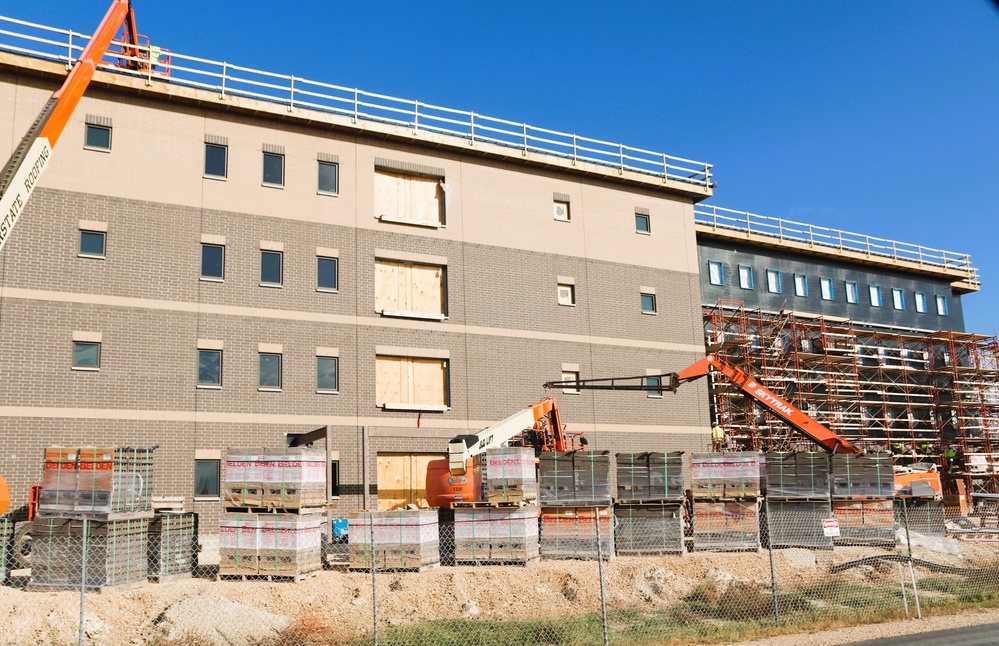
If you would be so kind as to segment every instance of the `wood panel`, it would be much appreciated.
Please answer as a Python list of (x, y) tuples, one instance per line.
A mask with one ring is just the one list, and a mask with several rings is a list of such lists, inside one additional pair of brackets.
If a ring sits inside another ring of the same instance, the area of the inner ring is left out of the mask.
[(409, 403), (410, 380), (408, 360), (401, 357), (394, 357), (378, 356), (376, 360), (376, 405), (382, 405), (386, 403)]
[(403, 508), (411, 504), (420, 507), (427, 507), (426, 496), (427, 466), (430, 461), (443, 458), (444, 454), (418, 453), (379, 453), (377, 457), (377, 474), (378, 510), (387, 510)]
[(409, 284), (410, 288), (409, 301), (414, 312), (419, 312), (439, 314), (444, 314), (443, 299), (443, 270), (440, 266), (426, 265), (413, 265), (409, 266), (410, 274)]
[(413, 359), (412, 366), (413, 377), (412, 379), (414, 399), (412, 403), (424, 405), (446, 405), (445, 389), (446, 361), (439, 359)]
[(439, 179), (407, 175), (378, 169), (375, 173), (375, 199), (374, 203), (376, 216), (386, 216), (394, 218), (432, 222), (441, 222), (441, 214), (442, 192)]

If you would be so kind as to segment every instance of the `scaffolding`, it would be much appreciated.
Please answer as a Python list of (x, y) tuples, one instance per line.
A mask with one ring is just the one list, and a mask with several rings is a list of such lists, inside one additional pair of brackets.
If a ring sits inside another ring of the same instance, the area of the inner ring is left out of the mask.
[[(990, 336), (948, 331), (929, 333), (870, 327), (846, 318), (808, 314), (784, 309), (777, 313), (746, 309), (742, 302), (722, 300), (702, 310), (707, 350), (754, 376), (767, 387), (860, 448), (869, 451), (890, 450), (898, 464), (929, 460), (938, 464), (946, 480), (963, 479), (970, 492), (999, 492), (999, 339)], [(712, 378), (709, 387), (712, 418), (726, 428), (734, 445), (743, 450), (784, 451), (810, 448), (809, 441), (780, 418), (758, 407), (723, 378)]]

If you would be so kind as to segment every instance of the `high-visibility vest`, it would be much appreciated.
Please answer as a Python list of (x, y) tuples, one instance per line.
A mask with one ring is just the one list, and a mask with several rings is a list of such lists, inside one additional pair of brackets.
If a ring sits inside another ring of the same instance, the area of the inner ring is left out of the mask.
[(719, 425), (715, 425), (712, 429), (712, 440), (718, 442), (724, 441), (725, 435), (723, 428)]

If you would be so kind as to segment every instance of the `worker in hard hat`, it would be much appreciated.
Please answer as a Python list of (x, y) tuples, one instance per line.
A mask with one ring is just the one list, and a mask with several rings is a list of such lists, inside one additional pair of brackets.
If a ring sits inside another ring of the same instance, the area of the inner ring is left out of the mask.
[(720, 451), (724, 450), (727, 444), (727, 435), (720, 423), (716, 423), (711, 429), (712, 443), (712, 447), (714, 451)]

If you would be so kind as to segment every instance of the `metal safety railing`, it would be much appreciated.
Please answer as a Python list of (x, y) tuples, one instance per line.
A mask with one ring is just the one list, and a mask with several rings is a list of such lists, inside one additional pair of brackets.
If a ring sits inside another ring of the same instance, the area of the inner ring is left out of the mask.
[(978, 269), (972, 265), (970, 255), (909, 243), (779, 218), (766, 216), (709, 205), (699, 205), (694, 208), (695, 223), (717, 230), (733, 231), (776, 238), (782, 241), (796, 242), (831, 250), (859, 253), (871, 257), (909, 262), (961, 273), (965, 276), (961, 281), (974, 288), (980, 285)]
[[(287, 106), (289, 110), (301, 108), (347, 116), (354, 122), (364, 120), (410, 128), (415, 135), (421, 132), (444, 134), (464, 139), (471, 145), (481, 142), (519, 150), (523, 155), (538, 153), (630, 172), (643, 174), (705, 188), (713, 187), (710, 164), (625, 145), (534, 126), (528, 124), (391, 96), (315, 81), (292, 75), (280, 74), (182, 54), (171, 51), (168, 67), (140, 72), (123, 69), (116, 62), (131, 59), (118, 53), (108, 53), (104, 58), (101, 69), (147, 78), (147, 82), (162, 82), (216, 92), (220, 99), (235, 96), (257, 99)], [(89, 39), (88, 35), (7, 17), (0, 15), (0, 50), (72, 64)]]

